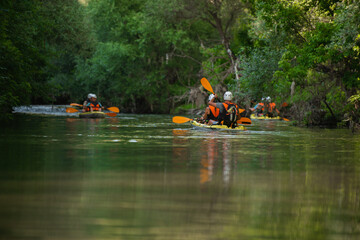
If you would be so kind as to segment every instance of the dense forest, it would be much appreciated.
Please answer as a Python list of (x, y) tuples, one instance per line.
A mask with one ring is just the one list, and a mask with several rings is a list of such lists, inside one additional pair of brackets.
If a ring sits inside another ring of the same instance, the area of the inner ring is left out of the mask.
[(201, 86), (199, 79), (206, 77), (220, 96), (226, 89), (233, 92), (239, 105), (247, 109), (268, 95), (281, 107), (286, 102), (287, 106), (280, 111), (303, 125), (331, 125), (355, 128), (359, 126), (360, 80), (360, 1), (350, 0), (109, 0), (2, 0), (0, 4), (0, 110), (2, 118), (11, 118), (12, 107), (29, 104), (66, 104), (83, 101), (89, 92), (95, 93), (103, 104), (119, 106), (123, 112), (146, 113), (174, 113), (182, 109), (204, 107), (208, 93)]

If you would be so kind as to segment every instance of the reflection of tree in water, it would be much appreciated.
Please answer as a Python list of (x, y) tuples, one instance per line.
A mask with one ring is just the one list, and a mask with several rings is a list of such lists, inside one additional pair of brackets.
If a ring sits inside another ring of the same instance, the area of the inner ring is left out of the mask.
[(173, 145), (172, 149), (173, 157), (172, 157), (174, 165), (179, 166), (184, 165), (184, 160), (186, 160), (189, 153), (188, 148), (189, 139), (185, 136), (188, 136), (188, 130), (177, 129), (173, 129), (172, 131), (173, 135)]

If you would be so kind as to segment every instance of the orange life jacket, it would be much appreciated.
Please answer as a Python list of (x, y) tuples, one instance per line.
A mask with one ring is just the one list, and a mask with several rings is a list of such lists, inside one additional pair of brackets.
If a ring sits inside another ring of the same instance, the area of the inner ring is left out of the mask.
[(225, 103), (222, 103), (226, 111), (220, 112), (219, 121), (223, 121), (223, 124), (228, 126), (229, 127), (233, 125), (233, 123), (235, 123), (237, 119), (237, 115), (239, 114), (238, 106), (235, 104), (230, 102), (229, 104)]
[(90, 107), (92, 107), (93, 111), (99, 111), (101, 107), (100, 106), (99, 102), (89, 102), (87, 106), (86, 112), (91, 111)]
[(220, 111), (219, 109), (214, 107), (214, 106), (209, 105), (210, 111), (209, 119), (213, 120), (217, 120), (219, 115)]
[(270, 113), (275, 109), (276, 105), (275, 103), (270, 103), (266, 105), (268, 109), (268, 113), (269, 111)]
[(264, 111), (265, 110), (264, 105), (264, 103), (258, 103), (258, 105), (262, 107), (261, 110)]

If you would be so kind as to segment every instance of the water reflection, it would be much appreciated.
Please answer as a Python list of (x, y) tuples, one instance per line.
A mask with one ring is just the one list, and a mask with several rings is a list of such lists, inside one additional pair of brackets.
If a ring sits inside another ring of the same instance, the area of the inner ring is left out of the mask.
[(71, 118), (46, 118), (36, 117), (15, 119), (14, 126), (0, 130), (0, 149), (2, 156), (0, 163), (0, 235), (2, 239), (144, 239), (149, 240), (176, 239), (205, 239), (210, 240), (233, 239), (360, 239), (360, 136), (348, 135), (346, 131), (335, 131), (293, 128), (282, 123), (258, 122), (245, 133), (237, 134), (193, 130), (188, 125), (172, 125), (168, 116), (155, 116), (136, 115), (93, 121)]
[(228, 139), (223, 139), (220, 141), (213, 137), (209, 137), (209, 138), (202, 141), (201, 145), (201, 149), (203, 149), (203, 155), (201, 159), (201, 163), (202, 167), (200, 170), (200, 183), (204, 183), (212, 181), (212, 177), (214, 172), (214, 166), (222, 167), (223, 182), (226, 187), (230, 182), (231, 170), (232, 172), (231, 166), (232, 162), (229, 156), (229, 151), (231, 143)]

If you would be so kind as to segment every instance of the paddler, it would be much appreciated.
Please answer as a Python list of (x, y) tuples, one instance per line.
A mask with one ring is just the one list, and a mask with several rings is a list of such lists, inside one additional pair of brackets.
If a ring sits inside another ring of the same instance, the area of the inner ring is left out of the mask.
[(86, 110), (87, 106), (86, 108), (87, 104), (91, 101), (90, 99), (93, 94), (91, 93), (90, 92), (87, 96), (87, 98), (83, 103), (83, 110), (81, 111), (86, 112)]
[(85, 111), (88, 112), (99, 111), (100, 113), (103, 108), (104, 110), (104, 108), (101, 104), (101, 103), (97, 101), (97, 96), (94, 94), (89, 94), (90, 96), (90, 101), (86, 104)]
[[(217, 123), (220, 111), (219, 108), (217, 108), (211, 105), (208, 105), (205, 110), (205, 111), (204, 115), (200, 118), (200, 121), (205, 122), (205, 124), (212, 125), (215, 123), (213, 122)], [(211, 94), (208, 99), (208, 103), (216, 96), (213, 94)]]
[(233, 98), (233, 94), (229, 91), (228, 91), (224, 93), (224, 102), (222, 103), (216, 103), (213, 101), (217, 98), (218, 98), (217, 94), (210, 100), (209, 105), (210, 105), (219, 109), (219, 114), (218, 121), (212, 124), (216, 124), (225, 125), (229, 127), (234, 128), (237, 126), (237, 119), (241, 118), (238, 106), (235, 103), (231, 102)]
[(263, 103), (265, 99), (266, 98), (262, 98), (262, 102), (258, 103), (253, 107), (255, 108), (250, 108), (250, 110), (255, 112), (255, 114), (254, 112), (255, 116), (261, 116), (264, 110), (265, 110), (264, 107), (264, 103)]
[(276, 104), (273, 102), (271, 102), (271, 98), (268, 96), (266, 99), (265, 105), (264, 108), (264, 114), (268, 116), (269, 117), (275, 117), (273, 116), (278, 114), (275, 114), (275, 110), (278, 111), (276, 108)]

